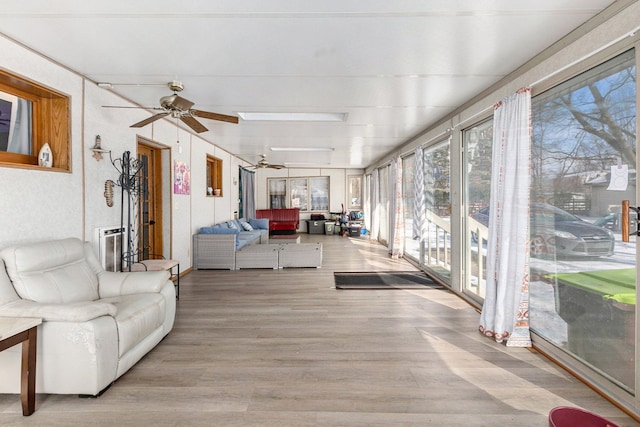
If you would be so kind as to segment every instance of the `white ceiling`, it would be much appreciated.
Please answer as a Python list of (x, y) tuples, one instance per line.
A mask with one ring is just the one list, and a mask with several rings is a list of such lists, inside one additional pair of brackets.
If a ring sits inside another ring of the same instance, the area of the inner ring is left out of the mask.
[[(272, 162), (309, 162), (326, 167), (363, 168), (412, 138), (605, 8), (612, 0), (335, 0), (313, 1), (273, 0), (107, 0), (23, 0), (2, 2), (0, 17), (1, 32), (96, 82), (114, 83), (113, 91), (142, 106), (158, 106), (159, 97), (171, 94), (165, 83), (174, 80), (182, 81), (186, 89), (179, 95), (194, 102), (197, 109), (235, 115), (239, 112), (348, 112), (347, 122), (246, 122), (232, 124), (200, 119), (209, 130), (200, 136), (253, 163), (264, 152)], [(270, 147), (332, 147), (332, 153), (270, 152)], [(152, 115), (149, 111), (133, 109), (131, 115), (131, 124)]]

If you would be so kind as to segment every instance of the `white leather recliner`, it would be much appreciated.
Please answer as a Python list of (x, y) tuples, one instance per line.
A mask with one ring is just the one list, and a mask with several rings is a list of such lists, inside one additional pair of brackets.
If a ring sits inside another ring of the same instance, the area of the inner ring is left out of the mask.
[[(6, 248), (0, 251), (0, 317), (36, 317), (44, 320), (38, 327), (36, 393), (97, 395), (128, 370), (166, 336), (173, 327), (176, 307), (175, 289), (167, 271), (133, 272), (109, 272), (104, 270), (93, 252), (90, 244), (75, 238), (26, 244)], [(0, 353), (0, 393), (20, 393), (21, 346), (15, 346)]]

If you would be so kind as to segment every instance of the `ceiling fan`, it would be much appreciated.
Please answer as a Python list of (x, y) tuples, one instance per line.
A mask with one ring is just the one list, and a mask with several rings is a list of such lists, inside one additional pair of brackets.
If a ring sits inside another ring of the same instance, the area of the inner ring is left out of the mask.
[(237, 124), (239, 120), (237, 116), (225, 115), (191, 108), (194, 103), (176, 94), (184, 89), (183, 84), (178, 81), (172, 81), (167, 84), (169, 89), (173, 91), (173, 95), (164, 96), (159, 99), (161, 107), (128, 107), (104, 106), (108, 108), (143, 108), (153, 110), (159, 110), (163, 111), (130, 126), (131, 127), (138, 128), (143, 127), (157, 120), (170, 115), (173, 118), (179, 119), (198, 134), (209, 130), (195, 118), (197, 117)]
[(267, 168), (277, 169), (281, 169), (285, 168), (285, 166), (280, 164), (272, 164), (266, 159), (266, 155), (264, 154), (260, 155), (261, 159), (254, 166), (254, 168), (258, 169)]

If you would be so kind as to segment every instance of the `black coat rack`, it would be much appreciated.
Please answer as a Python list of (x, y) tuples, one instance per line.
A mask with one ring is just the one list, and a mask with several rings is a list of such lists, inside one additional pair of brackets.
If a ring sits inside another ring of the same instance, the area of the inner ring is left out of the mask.
[[(121, 271), (127, 269), (131, 272), (131, 265), (137, 261), (137, 222), (135, 218), (137, 211), (136, 207), (142, 188), (143, 181), (141, 172), (143, 167), (143, 162), (135, 158), (131, 158), (131, 152), (125, 151), (120, 159), (111, 159), (112, 164), (119, 173), (119, 178), (115, 184), (121, 188), (121, 229), (125, 230), (126, 238), (120, 239)], [(125, 249), (124, 244), (125, 239), (127, 245)]]

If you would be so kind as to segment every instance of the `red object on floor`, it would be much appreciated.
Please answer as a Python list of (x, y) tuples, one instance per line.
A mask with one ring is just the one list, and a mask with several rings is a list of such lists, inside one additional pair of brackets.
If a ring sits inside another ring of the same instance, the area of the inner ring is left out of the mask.
[(560, 406), (552, 409), (549, 413), (549, 427), (619, 427), (618, 425), (594, 413), (575, 407)]
[(269, 219), (269, 228), (270, 232), (287, 232), (294, 234), (299, 227), (299, 208), (284, 208), (280, 209), (260, 209), (256, 210), (256, 218), (265, 218)]

